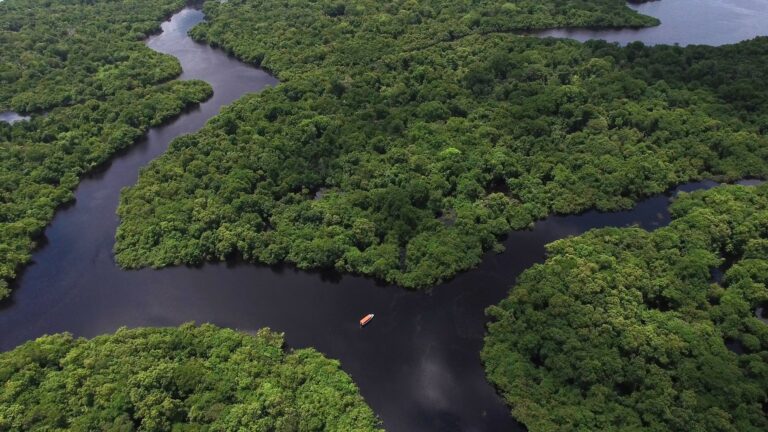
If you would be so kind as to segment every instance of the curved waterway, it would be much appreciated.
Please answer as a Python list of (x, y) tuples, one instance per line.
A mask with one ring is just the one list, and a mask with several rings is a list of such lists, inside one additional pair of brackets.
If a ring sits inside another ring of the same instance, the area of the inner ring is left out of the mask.
[[(500, 301), (521, 271), (544, 259), (544, 245), (565, 236), (578, 234), (595, 227), (638, 225), (651, 229), (668, 223), (668, 194), (643, 201), (630, 211), (611, 213), (588, 212), (577, 216), (551, 217), (536, 224), (534, 230), (511, 233), (505, 243), (507, 251), (500, 255), (488, 254), (477, 269), (461, 274), (450, 282), (427, 292), (412, 292), (359, 277), (298, 271), (289, 267), (272, 267), (243, 264), (208, 264), (198, 268), (180, 267), (159, 270), (121, 271), (114, 263), (112, 251), (118, 221), (115, 213), (121, 188), (134, 184), (140, 168), (164, 152), (172, 138), (197, 130), (222, 107), (248, 92), (254, 92), (278, 82), (266, 73), (243, 64), (220, 51), (191, 41), (185, 32), (204, 17), (201, 12), (186, 8), (164, 24), (162, 33), (147, 40), (150, 48), (179, 57), (184, 70), (182, 79), (202, 79), (213, 85), (214, 97), (166, 125), (151, 130), (146, 138), (81, 183), (76, 192), (76, 203), (60, 211), (46, 231), (46, 241), (34, 255), (34, 262), (20, 275), (11, 299), (0, 306), (0, 350), (6, 350), (43, 334), (66, 331), (86, 338), (115, 330), (122, 326), (170, 326), (189, 321), (206, 322), (251, 332), (266, 326), (286, 333), (287, 342), (294, 347), (313, 346), (329, 356), (340, 359), (344, 370), (352, 375), (362, 393), (390, 431), (520, 431), (525, 429), (513, 421), (505, 404), (485, 378), (479, 357), (486, 320), (483, 309)], [(377, 316), (365, 330), (358, 327), (359, 318), (370, 311)], [(678, 187), (678, 191), (712, 187), (714, 182), (705, 182)]]
[(638, 4), (628, 4), (631, 8), (642, 14), (652, 16), (661, 20), (661, 25), (655, 27), (636, 29), (554, 29), (534, 33), (535, 36), (568, 38), (584, 41), (591, 39), (601, 39), (625, 45), (630, 42), (641, 41), (647, 45), (668, 44), (677, 44), (683, 46), (697, 44), (717, 46), (735, 43), (759, 36), (768, 35), (768, 0), (659, 0)]

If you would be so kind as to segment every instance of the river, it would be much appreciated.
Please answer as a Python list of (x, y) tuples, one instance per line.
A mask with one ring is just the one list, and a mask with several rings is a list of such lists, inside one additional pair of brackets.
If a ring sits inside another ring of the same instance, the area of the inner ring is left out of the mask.
[[(597, 227), (637, 224), (650, 229), (667, 224), (669, 194), (649, 198), (629, 211), (610, 213), (589, 212), (573, 216), (553, 216), (536, 224), (533, 230), (511, 233), (504, 243), (507, 249), (503, 254), (488, 254), (479, 267), (427, 292), (412, 292), (354, 276), (306, 272), (292, 268), (230, 263), (208, 264), (197, 268), (179, 267), (158, 270), (122, 271), (115, 265), (112, 252), (118, 219), (115, 214), (121, 188), (134, 184), (140, 168), (163, 153), (174, 136), (195, 131), (224, 106), (246, 93), (255, 92), (278, 82), (264, 72), (245, 65), (221, 51), (192, 42), (185, 32), (204, 17), (200, 11), (187, 8), (162, 25), (162, 33), (147, 40), (150, 48), (178, 57), (183, 67), (182, 79), (202, 79), (214, 86), (213, 98), (165, 125), (151, 130), (146, 138), (82, 181), (76, 192), (76, 202), (59, 211), (45, 233), (45, 240), (17, 281), (11, 300), (0, 305), (0, 350), (6, 350), (43, 334), (66, 331), (88, 337), (113, 331), (122, 326), (170, 326), (189, 321), (206, 322), (251, 332), (266, 326), (286, 333), (286, 341), (293, 347), (312, 346), (329, 356), (341, 360), (343, 369), (352, 375), (363, 395), (390, 431), (522, 431), (492, 386), (487, 382), (479, 358), (485, 322), (484, 309), (502, 299), (519, 272), (544, 258), (544, 244)], [(359, 318), (370, 311), (377, 316), (365, 330), (358, 327)], [(681, 186), (680, 191), (714, 186), (713, 181)]]
[(12, 124), (16, 122), (29, 120), (32, 117), (21, 115), (15, 112), (9, 111), (0, 112), (0, 122), (6, 122)]
[(650, 28), (611, 30), (587, 29), (555, 29), (534, 33), (538, 36), (546, 36), (570, 38), (582, 41), (590, 39), (601, 39), (622, 44), (640, 40), (647, 45), (668, 44), (678, 44), (682, 46), (694, 44), (700, 44), (717, 46), (751, 39), (757, 36), (768, 35), (768, 0), (658, 0), (639, 4), (630, 4), (631, 8), (643, 14), (659, 18), (663, 23), (659, 26)]

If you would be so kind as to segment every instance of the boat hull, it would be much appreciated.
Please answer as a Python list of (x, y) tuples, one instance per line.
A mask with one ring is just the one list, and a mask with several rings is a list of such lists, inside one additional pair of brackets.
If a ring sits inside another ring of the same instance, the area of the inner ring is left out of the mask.
[(374, 317), (374, 314), (368, 314), (360, 320), (360, 326), (363, 327), (370, 323)]

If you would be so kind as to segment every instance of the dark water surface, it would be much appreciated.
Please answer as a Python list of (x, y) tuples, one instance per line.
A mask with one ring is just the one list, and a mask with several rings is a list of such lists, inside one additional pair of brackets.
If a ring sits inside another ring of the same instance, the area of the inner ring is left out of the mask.
[[(591, 212), (575, 216), (547, 218), (530, 231), (511, 233), (505, 243), (507, 251), (499, 255), (489, 254), (480, 266), (429, 292), (412, 292), (352, 276), (336, 276), (255, 265), (209, 264), (199, 268), (178, 267), (161, 270), (121, 271), (114, 263), (112, 251), (118, 221), (115, 213), (121, 188), (135, 183), (139, 169), (164, 152), (172, 138), (198, 129), (225, 104), (277, 81), (264, 72), (247, 66), (219, 51), (190, 41), (185, 31), (203, 18), (200, 12), (187, 8), (163, 25), (163, 33), (148, 40), (149, 47), (179, 57), (184, 69), (183, 79), (200, 78), (210, 83), (216, 91), (212, 99), (165, 126), (152, 129), (144, 140), (81, 183), (76, 192), (77, 203), (59, 212), (46, 232), (47, 243), (34, 254), (34, 263), (21, 274), (11, 300), (0, 305), (0, 351), (47, 333), (67, 331), (88, 337), (116, 330), (120, 326), (172, 326), (188, 321), (207, 322), (251, 332), (266, 326), (286, 333), (287, 342), (294, 347), (312, 346), (331, 357), (341, 359), (344, 370), (352, 375), (366, 399), (391, 431), (523, 431), (511, 418), (507, 407), (485, 378), (479, 359), (485, 322), (484, 308), (501, 300), (518, 273), (544, 258), (544, 244), (597, 227), (637, 225), (652, 229), (668, 222), (668, 194), (643, 201), (632, 210), (608, 214)], [(377, 316), (367, 328), (359, 329), (358, 320), (371, 311)], [(714, 186), (713, 181), (680, 187), (685, 190)]]
[(696, 44), (700, 44), (716, 46), (730, 44), (768, 34), (768, 0), (660, 0), (629, 6), (643, 14), (655, 17), (661, 20), (661, 25), (652, 28), (615, 30), (583, 29), (554, 29), (536, 33), (535, 35), (568, 38), (584, 41), (590, 39), (602, 39), (624, 45), (636, 41), (643, 41), (646, 45), (669, 44), (678, 44), (682, 46)]

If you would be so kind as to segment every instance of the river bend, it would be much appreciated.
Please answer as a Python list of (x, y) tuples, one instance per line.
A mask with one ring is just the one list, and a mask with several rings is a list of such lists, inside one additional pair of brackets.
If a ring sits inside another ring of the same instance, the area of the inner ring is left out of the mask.
[[(505, 241), (506, 253), (487, 255), (479, 267), (427, 292), (411, 292), (360, 277), (299, 271), (294, 268), (225, 263), (157, 270), (122, 271), (115, 265), (112, 250), (118, 221), (115, 213), (121, 188), (135, 184), (140, 168), (163, 153), (173, 138), (197, 130), (220, 109), (246, 93), (258, 91), (278, 82), (265, 72), (246, 65), (218, 50), (192, 41), (185, 32), (204, 18), (200, 11), (187, 7), (162, 25), (162, 33), (147, 40), (148, 47), (178, 57), (184, 70), (181, 79), (201, 79), (213, 85), (214, 97), (167, 124), (150, 130), (146, 137), (97, 172), (85, 178), (76, 190), (76, 203), (58, 211), (30, 265), (20, 275), (10, 300), (0, 305), (0, 349), (5, 350), (44, 334), (65, 331), (88, 337), (113, 331), (122, 326), (174, 326), (187, 321), (206, 322), (251, 332), (266, 326), (286, 333), (286, 340), (293, 347), (311, 346), (340, 361), (389, 431), (507, 431), (524, 430), (509, 416), (509, 410), (486, 379), (479, 358), (486, 319), (483, 309), (500, 301), (521, 271), (544, 258), (544, 244), (597, 227), (637, 225), (651, 229), (668, 223), (668, 194), (643, 201), (630, 211), (611, 213), (590, 212), (573, 216), (554, 216), (537, 223), (532, 231), (512, 232)], [(357, 320), (367, 312), (376, 312), (376, 320), (362, 332)], [(687, 190), (714, 186), (712, 181), (677, 188)], [(744, 0), (748, 5), (762, 0)]]

